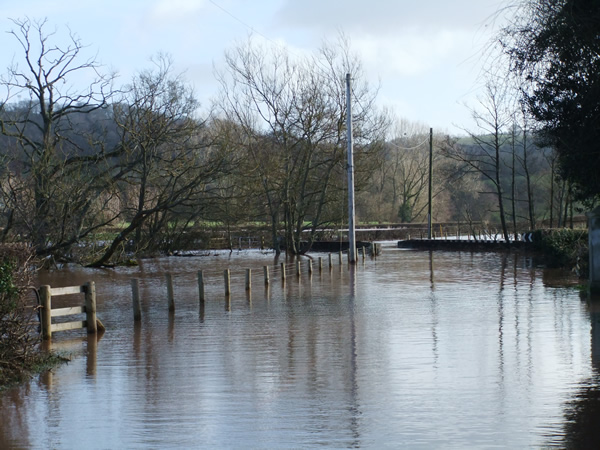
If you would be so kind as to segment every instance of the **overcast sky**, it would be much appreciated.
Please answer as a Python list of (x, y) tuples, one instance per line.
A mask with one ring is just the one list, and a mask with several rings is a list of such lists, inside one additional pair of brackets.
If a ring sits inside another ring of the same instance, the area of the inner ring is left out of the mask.
[[(8, 18), (47, 19), (52, 28), (68, 25), (89, 47), (90, 55), (97, 53), (99, 61), (118, 72), (124, 84), (136, 71), (149, 67), (148, 59), (160, 51), (172, 55), (177, 71), (185, 71), (186, 78), (195, 88), (199, 100), (207, 106), (217, 90), (213, 67), (222, 67), (224, 52), (252, 34), (257, 38), (285, 44), (295, 53), (314, 52), (325, 39), (335, 39), (341, 31), (349, 38), (353, 50), (359, 53), (370, 82), (380, 85), (379, 104), (390, 108), (397, 117), (421, 123), (437, 130), (458, 133), (460, 128), (472, 128), (467, 104), (474, 105), (485, 46), (500, 23), (492, 18), (504, 4), (505, 0), (360, 0), (105, 0), (92, 2), (84, 0), (0, 0), (0, 30), (9, 31), (15, 27)], [(3, 32), (0, 36), (0, 71), (4, 70), (15, 56), (17, 61), (20, 54), (14, 38)]]

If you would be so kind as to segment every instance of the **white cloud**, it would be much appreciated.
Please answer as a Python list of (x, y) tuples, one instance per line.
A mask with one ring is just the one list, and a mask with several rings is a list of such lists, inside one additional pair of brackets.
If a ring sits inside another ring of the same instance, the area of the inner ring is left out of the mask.
[[(219, 67), (225, 51), (237, 42), (244, 41), (253, 29), (255, 37), (284, 45), (296, 56), (313, 54), (326, 38), (335, 41), (341, 31), (350, 40), (351, 48), (358, 53), (363, 63), (367, 80), (373, 85), (381, 82), (381, 103), (395, 108), (399, 115), (429, 123), (437, 115), (436, 122), (456, 120), (456, 105), (471, 93), (480, 63), (481, 49), (489, 37), (489, 18), (505, 0), (471, 0), (412, 2), (393, 0), (262, 0), (258, 1), (240, 0), (107, 0), (100, 2), (87, 2), (79, 0), (22, 0), (15, 2), (0, 0), (1, 32), (14, 28), (6, 17), (48, 18), (49, 26), (61, 30), (67, 24), (91, 48), (85, 49), (92, 55), (97, 51), (99, 59), (122, 74), (121, 82), (127, 82), (132, 73), (148, 66), (148, 57), (162, 51), (173, 55), (176, 70), (186, 72), (186, 76), (197, 88), (199, 98), (204, 105), (219, 87), (211, 78), (213, 61)], [(3, 49), (2, 66), (7, 67), (12, 56), (22, 51), (8, 33), (0, 33), (0, 45)]]
[(469, 40), (469, 36), (461, 31), (443, 30), (435, 34), (425, 35), (414, 33), (382, 38), (369, 35), (356, 37), (351, 36), (352, 46), (361, 56), (366, 68), (369, 72), (376, 71), (383, 77), (388, 76), (401, 76), (414, 77), (434, 68), (448, 64), (457, 65), (457, 55), (464, 55), (465, 47)]
[(342, 27), (347, 30), (352, 30), (379, 35), (401, 33), (405, 27), (416, 27), (423, 33), (442, 27), (465, 28), (480, 28), (501, 6), (503, 0), (456, 0), (452, 1), (442, 0), (429, 0), (426, 4), (416, 1), (409, 2), (394, 0), (332, 0), (323, 1), (319, 0), (285, 0), (274, 19), (283, 27), (307, 27), (317, 30), (325, 31), (335, 28)]

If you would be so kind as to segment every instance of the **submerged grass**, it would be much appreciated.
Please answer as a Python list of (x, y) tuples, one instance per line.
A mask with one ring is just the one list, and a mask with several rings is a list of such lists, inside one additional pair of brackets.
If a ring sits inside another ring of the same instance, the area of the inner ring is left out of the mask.
[(29, 380), (34, 376), (43, 373), (71, 360), (65, 355), (59, 354), (55, 352), (39, 350), (37, 354), (26, 362), (12, 367), (0, 367), (0, 392), (7, 390)]

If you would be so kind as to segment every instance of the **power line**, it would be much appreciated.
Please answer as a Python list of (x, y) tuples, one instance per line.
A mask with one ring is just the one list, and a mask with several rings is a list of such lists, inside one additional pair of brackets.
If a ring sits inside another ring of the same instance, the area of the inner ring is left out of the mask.
[[(223, 7), (218, 4), (213, 0), (209, 0), (209, 2), (222, 11), (251, 31), (257, 34), (273, 44), (279, 46), (284, 46), (282, 43), (274, 41), (262, 33), (257, 30), (253, 27), (240, 19), (232, 13)], [(404, 150), (413, 150), (425, 144), (429, 140), (426, 140), (414, 147), (408, 148), (401, 147), (391, 142), (387, 142), (391, 145), (399, 149)], [(351, 90), (353, 96), (355, 100), (364, 111), (365, 108), (361, 103), (359, 98), (354, 91), (353, 86)], [(289, 52), (289, 47), (286, 47), (288, 50)], [(373, 120), (370, 117), (369, 120)]]
[[(400, 150), (414, 150), (429, 142), (429, 138), (426, 138), (424, 141), (418, 144), (413, 147), (402, 147), (397, 145), (390, 141), (386, 141), (386, 144), (388, 144)], [(364, 112), (365, 108), (362, 104), (359, 98), (356, 94), (353, 88), (352, 87), (351, 92), (351, 93), (355, 101), (356, 101)], [(368, 120), (372, 122), (372, 118), (368, 115)]]
[(245, 22), (240, 19), (232, 13), (218, 4), (214, 0), (209, 0), (209, 2), (222, 11), (241, 24), (247, 28), (254, 33), (262, 37), (266, 40), (276, 45), (283, 45), (275, 41), (274, 41), (251, 26)]
[(422, 142), (413, 147), (402, 147), (397, 145), (390, 141), (385, 143), (396, 147), (397, 149), (404, 150), (414, 150), (429, 142), (429, 137)]

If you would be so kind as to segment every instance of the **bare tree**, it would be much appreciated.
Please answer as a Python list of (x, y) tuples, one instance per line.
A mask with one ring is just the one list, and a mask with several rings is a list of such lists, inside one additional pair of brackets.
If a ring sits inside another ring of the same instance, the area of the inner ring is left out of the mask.
[(206, 199), (215, 195), (212, 184), (223, 172), (228, 162), (226, 155), (219, 148), (210, 145), (210, 139), (203, 122), (194, 117), (198, 106), (191, 90), (179, 76), (172, 75), (171, 62), (168, 56), (160, 55), (154, 61), (154, 70), (143, 71), (135, 77), (132, 83), (125, 91), (122, 100), (114, 105), (114, 118), (119, 129), (121, 154), (113, 170), (113, 180), (118, 183), (122, 199), (121, 208), (123, 217), (127, 220), (126, 225), (107, 246), (102, 255), (90, 265), (99, 266), (108, 264), (113, 256), (133, 237), (131, 251), (139, 253), (156, 241), (158, 231), (169, 226), (175, 215), (193, 214), (197, 217), (199, 212), (206, 206)]
[(354, 121), (358, 166), (362, 155), (371, 151), (386, 122), (376, 115), (373, 105), (374, 92), (361, 80), (360, 64), (352, 55), (345, 41), (332, 45), (325, 45), (316, 56), (294, 60), (289, 53), (280, 47), (263, 48), (249, 41), (226, 54), (226, 71), (219, 75), (223, 90), (218, 106), (226, 119), (240, 125), (244, 132), (241, 144), (248, 154), (246, 173), (256, 179), (255, 185), (260, 186), (273, 231), (274, 248), (278, 248), (277, 237), (280, 221), (283, 225), (287, 249), (293, 253), (304, 251), (300, 241), (306, 239), (310, 244), (321, 226), (339, 217), (340, 208), (331, 207), (334, 201), (339, 201), (344, 189), (342, 175), (346, 143), (345, 128), (346, 111), (344, 78), (346, 73), (351, 73), (355, 81), (354, 94), (357, 106)]
[(463, 163), (472, 170), (480, 174), (494, 190), (487, 192), (495, 196), (504, 239), (508, 242), (509, 238), (504, 201), (504, 195), (502, 171), (503, 164), (502, 155), (503, 147), (509, 142), (510, 134), (505, 132), (512, 121), (512, 115), (507, 105), (505, 86), (497, 82), (491, 81), (485, 85), (485, 95), (480, 99), (479, 104), (480, 109), (473, 109), (472, 112), (478, 128), (478, 132), (466, 130), (472, 142), (472, 146), (460, 145), (456, 142), (446, 144), (443, 149), (446, 156)]
[(422, 214), (427, 206), (427, 194), (429, 175), (429, 130), (424, 128), (417, 133), (409, 134), (403, 131), (401, 135), (387, 144), (390, 151), (389, 163), (391, 167), (390, 179), (393, 194), (392, 203), (396, 208), (396, 214), (401, 222), (411, 222)]
[[(0, 125), (2, 133), (6, 138), (1, 155), (6, 168), (2, 185), (3, 200), (9, 209), (5, 226), (5, 235), (12, 226), (24, 238), (34, 243), (38, 255), (67, 255), (71, 247), (82, 238), (115, 218), (101, 213), (108, 198), (99, 194), (109, 179), (109, 153), (103, 145), (101, 123), (92, 128), (78, 127), (83, 117), (93, 115), (99, 120), (113, 93), (112, 86), (113, 77), (101, 74), (99, 65), (94, 58), (87, 58), (83, 55), (84, 47), (77, 36), (70, 33), (63, 45), (56, 32), (48, 32), (46, 20), (38, 22), (25, 19), (12, 21), (16, 28), (10, 32), (20, 45), (22, 52), (22, 63), (14, 62), (0, 81), (5, 94), (0, 109)], [(76, 78), (91, 75), (92, 81), (83, 88), (76, 87)], [(26, 98), (14, 106), (14, 99)]]
[(530, 229), (533, 230), (536, 228), (536, 217), (534, 197), (534, 184), (533, 175), (531, 172), (531, 156), (530, 154), (533, 150), (533, 140), (530, 135), (531, 131), (528, 114), (525, 108), (521, 108), (520, 114), (521, 124), (521, 137), (520, 142), (522, 151), (519, 160), (524, 173), (526, 183), (527, 207), (527, 213)]
[(451, 212), (448, 218), (457, 222), (459, 234), (461, 228), (461, 224), (465, 223), (471, 235), (475, 235), (477, 226), (484, 220), (484, 212), (487, 208), (486, 201), (481, 194), (483, 190), (483, 183), (479, 173), (470, 169), (469, 167), (459, 161), (455, 161), (447, 160), (441, 169), (444, 173), (445, 179), (444, 187), (448, 195), (449, 201), (452, 205)]

